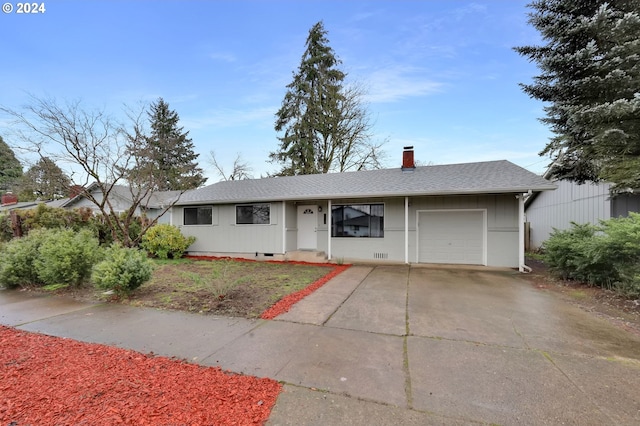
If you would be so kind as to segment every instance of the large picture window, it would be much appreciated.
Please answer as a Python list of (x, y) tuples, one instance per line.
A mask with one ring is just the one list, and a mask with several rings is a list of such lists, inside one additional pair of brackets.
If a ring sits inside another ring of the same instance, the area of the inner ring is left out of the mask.
[(212, 212), (213, 208), (210, 206), (206, 206), (204, 207), (188, 207), (184, 208), (183, 221), (184, 225), (212, 225)]
[(254, 204), (250, 205), (236, 205), (236, 224), (270, 224), (270, 204)]
[(384, 237), (384, 204), (352, 204), (348, 205), (332, 205), (332, 237), (357, 237), (380, 238)]

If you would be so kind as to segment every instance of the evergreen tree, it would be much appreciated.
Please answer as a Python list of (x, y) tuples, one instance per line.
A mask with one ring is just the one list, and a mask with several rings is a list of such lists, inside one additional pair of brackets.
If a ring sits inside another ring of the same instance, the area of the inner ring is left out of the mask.
[(4, 141), (0, 135), (0, 192), (14, 191), (23, 173), (22, 165), (16, 157), (14, 152)]
[(137, 167), (132, 173), (131, 178), (140, 182), (140, 177), (144, 175), (144, 182), (152, 181), (155, 190), (185, 190), (197, 188), (206, 182), (202, 169), (198, 167), (197, 159), (199, 155), (194, 152), (194, 144), (182, 127), (178, 127), (179, 117), (175, 111), (169, 109), (169, 104), (160, 97), (157, 102), (151, 104), (148, 114), (151, 129), (150, 136), (144, 137), (141, 145), (130, 146), (131, 151), (139, 160)]
[(276, 115), (275, 131), (284, 133), (279, 138), (279, 150), (270, 154), (271, 161), (280, 163), (282, 167), (279, 175), (290, 175), (324, 173), (332, 171), (345, 171), (350, 168), (379, 167), (377, 151), (380, 146), (370, 146), (368, 133), (370, 126), (367, 113), (362, 107), (360, 101), (361, 91), (346, 89), (343, 84), (346, 76), (338, 67), (341, 62), (335, 55), (326, 36), (327, 32), (321, 22), (317, 22), (311, 29), (305, 44), (306, 48), (299, 67), (287, 89), (282, 105)]
[(71, 185), (71, 181), (57, 165), (49, 157), (43, 157), (24, 174), (20, 187), (20, 199), (25, 200), (37, 199), (46, 200), (50, 200), (63, 198), (67, 196)]
[(540, 155), (550, 155), (554, 161), (551, 171), (556, 178), (579, 182), (607, 180), (615, 184), (615, 189), (640, 187), (640, 0), (621, 0), (608, 2), (600, 0), (538, 0), (531, 3), (530, 23), (540, 32), (546, 45), (517, 47), (516, 51), (538, 65), (541, 74), (535, 77), (533, 83), (521, 85), (526, 94), (549, 104), (545, 107), (546, 116), (542, 120), (555, 134)]

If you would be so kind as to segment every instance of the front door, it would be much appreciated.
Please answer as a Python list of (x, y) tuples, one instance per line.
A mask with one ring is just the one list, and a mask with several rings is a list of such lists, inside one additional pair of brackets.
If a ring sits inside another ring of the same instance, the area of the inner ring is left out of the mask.
[(316, 234), (318, 221), (317, 216), (317, 205), (299, 205), (297, 208), (297, 222), (298, 226), (297, 237), (297, 249), (315, 250), (317, 247), (317, 239)]

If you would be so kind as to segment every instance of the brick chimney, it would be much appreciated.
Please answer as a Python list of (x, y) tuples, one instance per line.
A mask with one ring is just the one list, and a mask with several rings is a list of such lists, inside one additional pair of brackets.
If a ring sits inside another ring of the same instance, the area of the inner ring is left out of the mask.
[(17, 204), (18, 200), (17, 196), (11, 192), (7, 192), (1, 196), (1, 203), (3, 206), (6, 205)]
[(79, 185), (72, 185), (69, 189), (69, 198), (73, 198), (80, 194), (84, 191), (85, 188), (83, 186)]
[(414, 155), (413, 146), (405, 146), (404, 149), (403, 153), (402, 170), (405, 171), (411, 171), (415, 169)]

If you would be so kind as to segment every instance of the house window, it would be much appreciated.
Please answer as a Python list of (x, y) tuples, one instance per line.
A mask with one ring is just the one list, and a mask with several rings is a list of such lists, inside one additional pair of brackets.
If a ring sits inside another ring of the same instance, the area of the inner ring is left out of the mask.
[(384, 204), (351, 204), (349, 205), (332, 205), (332, 237), (357, 237), (380, 238), (384, 237)]
[(270, 204), (254, 204), (250, 205), (236, 205), (236, 224), (270, 224)]
[(212, 225), (212, 211), (213, 209), (210, 205), (205, 207), (194, 207), (184, 208), (184, 215), (183, 219), (184, 225)]

